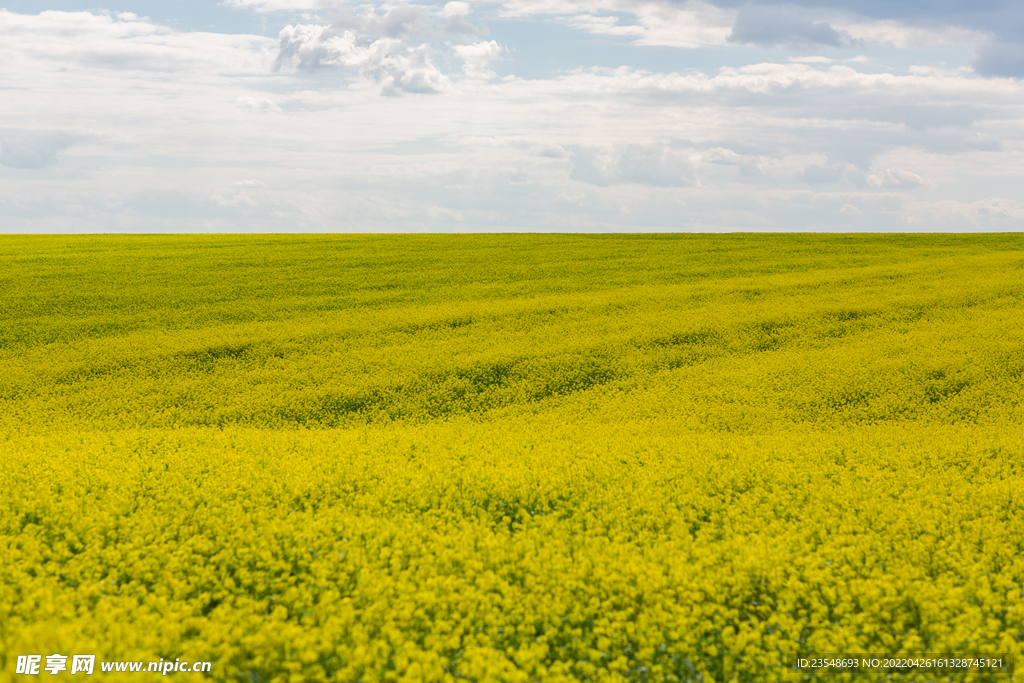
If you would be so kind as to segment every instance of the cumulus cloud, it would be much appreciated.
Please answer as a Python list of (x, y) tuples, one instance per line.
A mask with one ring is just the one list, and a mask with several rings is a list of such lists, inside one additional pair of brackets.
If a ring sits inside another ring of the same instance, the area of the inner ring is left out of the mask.
[(569, 147), (572, 158), (572, 178), (592, 185), (603, 186), (631, 183), (664, 187), (692, 186), (698, 183), (696, 172), (689, 151), (670, 144), (623, 144), (610, 147), (585, 146), (579, 145)]
[(458, 36), (472, 36), (483, 35), (487, 33), (486, 29), (479, 28), (469, 23), (466, 18), (471, 11), (471, 7), (467, 2), (457, 1), (453, 1), (447, 3), (444, 7), (441, 14), (447, 20), (443, 28), (446, 34)]
[(489, 80), (497, 74), (488, 68), (491, 62), (500, 58), (501, 48), (497, 42), (493, 41), (483, 41), (473, 44), (455, 46), (454, 50), (457, 55), (464, 60), (464, 72), (467, 77), (474, 80)]
[(77, 141), (77, 137), (63, 131), (16, 131), (4, 133), (0, 132), (0, 164), (9, 168), (26, 169), (40, 169), (57, 163), (57, 154)]
[[(336, 35), (326, 25), (306, 25), (301, 24), (293, 26), (289, 25), (279, 32), (280, 48), (275, 64), (276, 68), (288, 67), (302, 69), (339, 65), (349, 65), (349, 55), (357, 49), (355, 36), (350, 33), (346, 35)], [(353, 59), (352, 64), (359, 63)]]
[(448, 18), (456, 16), (465, 17), (471, 12), (471, 7), (469, 3), (458, 0), (453, 0), (445, 5), (442, 11), (442, 16)]
[(397, 95), (403, 92), (420, 93), (434, 93), (446, 91), (450, 85), (449, 79), (437, 69), (430, 59), (431, 49), (426, 43), (413, 47), (403, 41), (420, 30), (421, 10), (400, 5), (381, 17), (370, 11), (363, 15), (344, 18), (332, 26), (312, 24), (289, 25), (279, 32), (280, 45), (275, 67), (306, 69), (329, 67), (357, 67), (363, 76), (377, 83), (382, 94)]
[[(427, 41), (414, 46), (410, 41), (438, 37), (438, 18), (448, 20), (442, 27), (444, 33), (464, 37), (484, 33), (464, 20), (471, 10), (467, 2), (448, 2), (438, 16), (417, 5), (398, 5), (381, 14), (370, 8), (361, 14), (341, 13), (329, 24), (302, 24), (286, 26), (281, 32), (276, 68), (312, 69), (330, 67), (356, 67), (363, 76), (379, 84), (381, 94), (396, 95), (404, 92), (421, 93), (436, 93), (449, 91), (453, 83), (432, 61), (435, 50)], [(500, 56), (501, 48), (496, 41), (482, 41), (477, 43), (456, 45), (450, 49), (464, 62), (463, 73), (471, 80), (488, 80), (496, 75), (487, 66)]]
[(434, 17), (421, 7), (410, 5), (398, 5), (379, 15), (371, 8), (360, 15), (343, 13), (332, 22), (331, 28), (334, 32), (351, 31), (364, 40), (373, 40), (381, 38), (389, 38), (403, 40), (428, 37), (433, 33)]

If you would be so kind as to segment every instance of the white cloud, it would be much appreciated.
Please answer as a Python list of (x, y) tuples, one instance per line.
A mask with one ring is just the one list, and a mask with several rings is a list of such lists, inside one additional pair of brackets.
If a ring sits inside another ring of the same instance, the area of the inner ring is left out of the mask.
[(280, 33), (280, 46), (276, 64), (277, 68), (310, 69), (324, 67), (357, 67), (362, 75), (378, 84), (382, 94), (395, 95), (402, 92), (425, 93), (444, 92), (450, 88), (450, 81), (432, 62), (430, 45), (409, 46), (404, 39), (427, 30), (425, 15), (417, 8), (398, 6), (381, 17), (369, 9), (365, 14), (342, 18), (333, 25), (303, 24), (285, 27)]
[(382, 15), (371, 9), (366, 9), (362, 15), (342, 14), (333, 19), (332, 28), (336, 30), (347, 30), (358, 34), (362, 40), (371, 40), (379, 38), (388, 38), (405, 40), (428, 37), (434, 32), (435, 16), (425, 8), (413, 5), (401, 4), (391, 7)]
[(823, 56), (805, 56), (803, 57), (789, 57), (788, 61), (797, 63), (814, 64), (832, 64), (840, 60), (825, 57)]
[(476, 36), (486, 34), (486, 30), (469, 23), (465, 18), (471, 13), (472, 9), (469, 3), (460, 1), (453, 1), (447, 3), (441, 11), (441, 16), (447, 20), (443, 28), (445, 33), (455, 36)]
[(269, 112), (280, 111), (280, 107), (269, 98), (263, 97), (242, 96), (237, 99), (237, 105), (242, 108), (250, 109), (261, 112)]
[(713, 4), (699, 0), (482, 0), (498, 5), (502, 16), (512, 18), (551, 18), (591, 33), (635, 37), (635, 44), (693, 48), (727, 45), (730, 41), (765, 46), (788, 44), (852, 47), (865, 43), (876, 43), (905, 49), (945, 45), (976, 45), (988, 39), (988, 34), (978, 29), (935, 22), (930, 25), (864, 17), (840, 8), (798, 6), (789, 4), (743, 4), (736, 10), (734, 3)]
[(44, 11), (37, 15), (20, 15), (0, 8), (0, 37), (8, 67), (33, 61), (48, 61), (67, 64), (72, 63), (93, 69), (112, 69), (126, 71), (156, 71), (171, 74), (185, 70), (194, 71), (244, 73), (262, 72), (269, 62), (273, 41), (260, 36), (190, 32), (176, 32), (130, 13), (113, 14), (107, 13)]
[(872, 187), (881, 188), (897, 188), (904, 189), (917, 187), (928, 184), (919, 174), (910, 171), (892, 168), (888, 168), (883, 171), (871, 175), (867, 177), (867, 184)]
[(471, 7), (468, 2), (457, 1), (448, 2), (444, 7), (442, 11), (442, 16), (449, 18), (457, 16), (464, 17), (468, 15), (471, 11)]
[(310, 10), (339, 8), (345, 5), (344, 0), (223, 0), (224, 5), (241, 9), (250, 9), (263, 13), (286, 10)]
[(487, 67), (490, 63), (500, 58), (502, 50), (496, 41), (482, 41), (474, 44), (454, 46), (454, 51), (465, 62), (463, 69), (466, 76), (471, 79), (478, 80), (488, 80), (497, 75)]
[(704, 154), (702, 160), (709, 163), (727, 166), (735, 166), (739, 168), (741, 175), (748, 177), (756, 177), (762, 175), (762, 158), (753, 155), (739, 154), (729, 149), (718, 147), (714, 147)]
[(946, 45), (974, 45), (986, 39), (986, 33), (975, 29), (953, 26), (927, 26), (911, 25), (893, 20), (871, 20), (858, 17), (845, 17), (841, 15), (835, 19), (835, 25), (850, 35), (854, 39), (904, 49), (913, 49)]
[[(735, 19), (736, 11), (720, 8), (700, 0), (686, 0), (682, 3), (663, 0), (490, 0), (499, 6), (501, 16), (509, 18), (546, 17), (597, 34), (634, 37), (637, 45), (657, 45), (692, 48), (708, 45), (725, 45)], [(631, 19), (633, 23), (623, 23), (624, 19)]]

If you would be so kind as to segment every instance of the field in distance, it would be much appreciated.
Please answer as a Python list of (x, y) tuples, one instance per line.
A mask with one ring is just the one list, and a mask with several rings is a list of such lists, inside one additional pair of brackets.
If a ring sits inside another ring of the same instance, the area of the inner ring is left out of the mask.
[[(95, 654), (98, 661), (211, 661), (212, 673), (174, 673), (177, 680), (294, 681), (835, 681), (835, 677), (794, 667), (803, 654), (1016, 654), (1015, 681), (1024, 675), (1024, 235), (789, 235), (430, 235), (4, 236), (0, 245), (0, 681), (27, 680), (14, 672), (18, 655)], [(964, 680), (963, 675), (860, 673), (848, 680)], [(1000, 672), (966, 679), (1010, 681)]]

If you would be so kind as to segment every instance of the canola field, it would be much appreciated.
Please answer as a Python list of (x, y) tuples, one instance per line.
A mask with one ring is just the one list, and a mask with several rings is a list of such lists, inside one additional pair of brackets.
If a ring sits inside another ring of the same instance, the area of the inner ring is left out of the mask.
[[(100, 660), (210, 660), (211, 673), (94, 673), (99, 680), (415, 682), (1024, 680), (1024, 235), (793, 235), (3, 236), (0, 252), (0, 681), (79, 680), (82, 674), (17, 675), (17, 656), (95, 654)], [(1014, 673), (827, 673), (794, 666), (806, 654), (1016, 654)]]

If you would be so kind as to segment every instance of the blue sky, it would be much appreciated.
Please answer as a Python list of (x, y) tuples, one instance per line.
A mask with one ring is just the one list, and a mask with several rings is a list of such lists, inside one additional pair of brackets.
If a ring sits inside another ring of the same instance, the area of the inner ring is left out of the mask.
[(788, 3), (690, 0), (501, 0), (365, 4), (327, 0), (247, 0), (96, 3), (0, 1), (0, 232), (435, 231), (938, 231), (1021, 230), (1024, 217), (1024, 3), (947, 0), (909, 3), (800, 0)]

